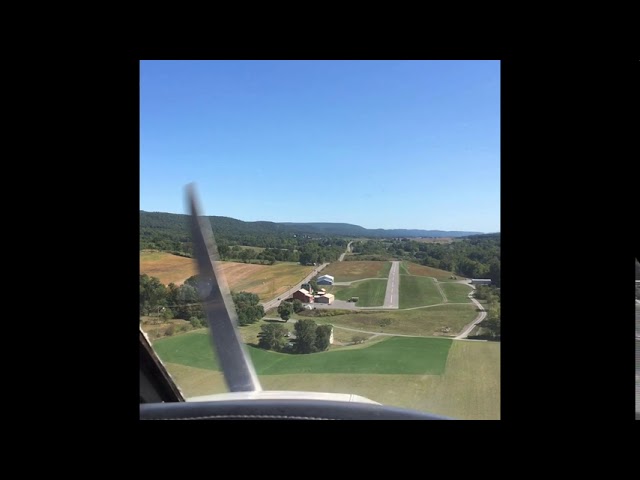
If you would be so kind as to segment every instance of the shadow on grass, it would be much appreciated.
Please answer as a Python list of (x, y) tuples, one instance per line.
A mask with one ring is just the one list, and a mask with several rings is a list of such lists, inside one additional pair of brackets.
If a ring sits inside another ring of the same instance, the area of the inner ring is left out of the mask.
[(500, 336), (495, 337), (490, 335), (475, 335), (471, 336), (466, 337), (473, 340), (480, 340), (495, 341), (499, 342), (500, 340)]

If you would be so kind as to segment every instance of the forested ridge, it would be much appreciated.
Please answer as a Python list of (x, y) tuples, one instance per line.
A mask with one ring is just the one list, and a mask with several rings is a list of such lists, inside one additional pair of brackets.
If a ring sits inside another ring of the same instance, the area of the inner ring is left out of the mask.
[[(374, 229), (367, 229), (357, 225), (342, 223), (279, 223), (263, 221), (247, 222), (223, 216), (209, 216), (213, 231), (219, 244), (234, 245), (246, 245), (269, 248), (295, 248), (300, 244), (300, 240), (324, 238), (333, 236), (350, 237), (369, 237), (373, 238), (384, 237), (415, 237), (419, 236), (432, 237), (457, 237), (475, 233), (455, 231), (456, 232), (398, 229), (394, 230)], [(188, 252), (189, 234), (188, 215), (140, 211), (140, 241), (141, 249), (155, 249), (180, 252)]]

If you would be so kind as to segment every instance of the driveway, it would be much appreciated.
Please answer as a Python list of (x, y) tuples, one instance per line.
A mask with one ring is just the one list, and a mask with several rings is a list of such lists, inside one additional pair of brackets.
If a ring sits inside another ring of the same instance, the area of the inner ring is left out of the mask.
[(322, 270), (328, 265), (328, 263), (325, 263), (315, 269), (300, 282), (292, 288), (281, 294), (277, 297), (271, 300), (265, 302), (261, 302), (260, 305), (262, 305), (265, 311), (268, 311), (269, 309), (277, 307), (281, 301), (292, 296), (294, 292), (301, 288), (301, 284), (307, 283)]

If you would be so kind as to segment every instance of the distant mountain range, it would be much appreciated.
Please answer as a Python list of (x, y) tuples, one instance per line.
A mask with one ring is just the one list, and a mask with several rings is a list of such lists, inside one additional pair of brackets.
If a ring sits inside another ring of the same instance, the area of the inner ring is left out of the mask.
[[(484, 232), (462, 231), (423, 230), (419, 229), (368, 229), (357, 225), (345, 223), (334, 223), (312, 222), (306, 223), (284, 222), (269, 222), (265, 221), (247, 222), (228, 217), (210, 216), (214, 233), (220, 232), (242, 234), (279, 234), (283, 233), (332, 236), (387, 238), (402, 237), (460, 237), (483, 234)], [(173, 229), (177, 228), (181, 230), (187, 226), (187, 215), (156, 212), (148, 212), (140, 210), (140, 230)]]
[(458, 237), (481, 234), (484, 232), (431, 230), (411, 229), (368, 229), (358, 225), (343, 223), (333, 223), (313, 222), (305, 223), (281, 222), (280, 225), (284, 225), (296, 230), (332, 235), (374, 237)]

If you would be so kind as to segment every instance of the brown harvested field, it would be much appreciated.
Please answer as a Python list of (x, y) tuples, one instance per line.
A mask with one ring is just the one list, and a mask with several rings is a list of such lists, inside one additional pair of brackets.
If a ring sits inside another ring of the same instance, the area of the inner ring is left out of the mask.
[[(260, 265), (230, 262), (220, 262), (222, 270), (230, 289), (234, 291), (246, 291), (258, 294), (261, 300), (269, 300), (286, 291), (293, 285), (302, 281), (306, 276), (312, 272), (314, 267), (308, 266), (302, 266), (296, 263), (278, 263), (274, 265)], [(176, 256), (165, 252), (146, 252), (142, 251), (140, 255), (140, 273), (159, 278), (162, 283), (167, 284), (172, 282), (177, 285), (182, 283), (191, 276), (197, 274), (194, 259)]]
[(413, 240), (417, 242), (427, 243), (448, 244), (453, 242), (454, 241), (452, 237), (440, 237), (436, 238), (414, 238), (410, 239)]
[(232, 291), (246, 291), (258, 294), (261, 300), (270, 300), (280, 294), (285, 292), (293, 286), (300, 282), (315, 269), (311, 266), (302, 266), (296, 263), (280, 263), (270, 266), (249, 264), (230, 262), (223, 262), (222, 270)]
[(177, 285), (184, 283), (185, 280), (197, 273), (197, 267), (194, 259), (174, 255), (166, 252), (150, 251), (140, 251), (140, 274), (146, 274), (157, 278), (164, 284), (174, 283)]
[(334, 276), (336, 282), (341, 282), (350, 281), (368, 278), (387, 278), (390, 270), (391, 263), (387, 261), (347, 261), (345, 262), (336, 262), (332, 263), (321, 272), (321, 275), (327, 274)]
[(466, 278), (456, 274), (457, 280), (450, 279), (450, 277), (455, 275), (453, 273), (439, 269), (425, 266), (410, 262), (403, 262), (407, 269), (409, 274), (413, 275), (433, 277), (441, 282), (454, 281), (465, 280)]

